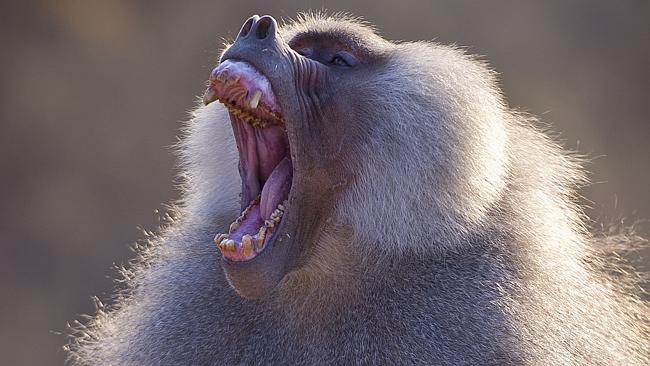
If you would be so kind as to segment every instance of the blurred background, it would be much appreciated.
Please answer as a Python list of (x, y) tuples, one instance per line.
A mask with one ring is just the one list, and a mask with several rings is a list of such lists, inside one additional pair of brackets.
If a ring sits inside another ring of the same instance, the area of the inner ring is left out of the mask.
[(178, 196), (174, 186), (174, 159), (168, 147), (175, 142), (179, 127), (203, 90), (204, 83), (218, 56), (222, 38), (234, 38), (244, 20), (254, 12), (287, 18), (308, 9), (352, 12), (377, 25), (384, 37), (395, 40), (433, 40), (467, 46), (470, 52), (482, 54), (500, 74), (510, 105), (541, 116), (568, 146), (592, 157), (592, 183), (582, 191), (594, 224), (650, 218), (650, 117), (650, 1), (438, 1), (377, 0), (355, 1), (188, 1), (105, 1), (3, 1), (0, 7), (0, 169), (2, 176), (0, 187), (0, 365), (62, 365), (66, 323), (94, 310), (90, 295), (106, 296), (112, 287), (113, 263), (123, 263), (131, 257), (130, 245), (142, 236), (138, 227), (153, 229), (158, 223), (154, 210)]

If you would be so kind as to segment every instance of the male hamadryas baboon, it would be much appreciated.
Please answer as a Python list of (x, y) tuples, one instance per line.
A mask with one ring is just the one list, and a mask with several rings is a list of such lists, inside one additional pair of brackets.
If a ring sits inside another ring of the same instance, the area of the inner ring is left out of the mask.
[(174, 220), (139, 251), (139, 259), (125, 274), (126, 288), (118, 291), (109, 309), (103, 308), (84, 326), (78, 325), (68, 352), (71, 363), (135, 365), (368, 364), (597, 364), (640, 365), (649, 363), (648, 305), (627, 292), (631, 282), (601, 269), (606, 262), (585, 227), (585, 219), (576, 203), (576, 189), (584, 178), (578, 161), (536, 127), (534, 119), (507, 108), (493, 74), (483, 63), (455, 48), (428, 42), (395, 43), (382, 39), (368, 26), (352, 18), (309, 15), (280, 28), (271, 16), (249, 18), (212, 73), (201, 105), (187, 126), (180, 150), (184, 193)]

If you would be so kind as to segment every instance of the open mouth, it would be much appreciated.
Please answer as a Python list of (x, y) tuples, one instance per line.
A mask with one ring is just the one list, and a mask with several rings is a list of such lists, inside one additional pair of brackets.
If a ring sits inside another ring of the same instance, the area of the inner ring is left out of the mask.
[(226, 106), (229, 112), (240, 159), (239, 170), (242, 182), (241, 203), (241, 213), (230, 226), (228, 233), (216, 234), (215, 242), (225, 258), (234, 261), (249, 261), (271, 246), (287, 209), (288, 199), (293, 177), (293, 168), (290, 156), (290, 149), (284, 120), (268, 79), (247, 62), (236, 60), (226, 59), (210, 75), (209, 84), (204, 96), (204, 105), (217, 100)]

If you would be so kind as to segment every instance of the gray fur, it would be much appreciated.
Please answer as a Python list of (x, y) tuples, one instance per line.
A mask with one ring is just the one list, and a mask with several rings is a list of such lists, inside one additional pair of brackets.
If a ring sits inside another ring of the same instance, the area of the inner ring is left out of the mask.
[(627, 292), (627, 280), (610, 278), (601, 268), (602, 257), (594, 248), (574, 191), (585, 180), (579, 162), (538, 128), (535, 119), (515, 112), (505, 105), (490, 69), (458, 49), (426, 42), (392, 44), (379, 39), (370, 28), (353, 20), (306, 16), (281, 31), (286, 40), (300, 30), (344, 29), (383, 45), (391, 59), (387, 66), (357, 87), (363, 96), (353, 118), (368, 127), (362, 144), (353, 147), (364, 171), (336, 205), (334, 215), (322, 229), (310, 261), (286, 276), (271, 296), (255, 301), (242, 299), (226, 282), (212, 238), (237, 216), (240, 184), (236, 166), (238, 158), (226, 110), (216, 103), (198, 108), (186, 128), (180, 150), (185, 191), (173, 221), (139, 251), (140, 258), (125, 274), (127, 289), (119, 292), (110, 309), (102, 309), (85, 325), (78, 325), (68, 349), (71, 364), (117, 365), (234, 364), (562, 364), (644, 365), (650, 364), (648, 306)]

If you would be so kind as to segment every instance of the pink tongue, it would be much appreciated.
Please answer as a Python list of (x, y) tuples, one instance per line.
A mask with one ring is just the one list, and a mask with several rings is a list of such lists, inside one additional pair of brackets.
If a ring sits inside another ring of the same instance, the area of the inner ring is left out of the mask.
[(260, 205), (262, 218), (266, 219), (270, 218), (272, 212), (276, 209), (277, 205), (287, 198), (291, 186), (292, 170), (292, 165), (289, 158), (285, 157), (275, 168), (265, 182), (261, 195)]

